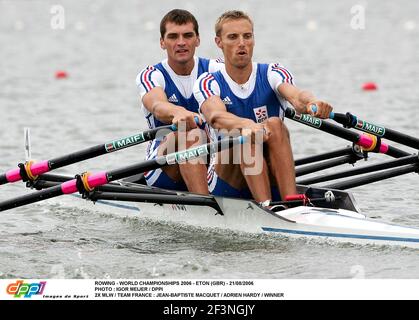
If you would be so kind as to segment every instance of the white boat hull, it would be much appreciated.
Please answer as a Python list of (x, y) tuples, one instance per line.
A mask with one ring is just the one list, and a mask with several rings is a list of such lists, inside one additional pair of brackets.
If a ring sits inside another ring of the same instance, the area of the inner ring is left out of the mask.
[[(369, 219), (364, 215), (360, 213), (343, 209), (333, 209), (303, 206), (293, 208), (275, 213), (260, 207), (252, 201), (227, 198), (216, 198), (223, 213), (219, 214), (215, 209), (209, 207), (184, 205), (116, 202), (99, 200), (93, 208), (101, 211), (125, 216), (129, 215), (146, 218), (183, 224), (203, 228), (215, 228), (257, 234), (263, 233), (291, 237), (304, 237), (328, 242), (333, 241), (358, 244), (395, 245), (419, 248), (419, 228), (406, 227)], [(86, 201), (84, 205), (93, 206), (91, 202)]]

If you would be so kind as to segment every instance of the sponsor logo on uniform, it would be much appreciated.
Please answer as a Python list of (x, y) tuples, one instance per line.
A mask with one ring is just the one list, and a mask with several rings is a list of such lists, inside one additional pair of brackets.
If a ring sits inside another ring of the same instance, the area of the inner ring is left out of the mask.
[(178, 103), (178, 100), (175, 94), (173, 94), (173, 95), (169, 97), (168, 101), (174, 103)]
[(254, 108), (253, 110), (256, 118), (256, 122), (258, 123), (262, 123), (264, 121), (268, 119), (268, 115), (267, 108), (266, 106), (260, 106), (262, 107)]
[(232, 103), (231, 99), (227, 96), (222, 100), (225, 105), (232, 105)]

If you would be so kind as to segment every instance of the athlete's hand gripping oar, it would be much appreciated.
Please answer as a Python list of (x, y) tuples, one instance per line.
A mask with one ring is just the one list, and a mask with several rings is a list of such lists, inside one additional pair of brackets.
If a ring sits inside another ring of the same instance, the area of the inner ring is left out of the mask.
[(409, 155), (411, 154), (409, 153), (391, 146), (383, 142), (379, 138), (365, 134), (360, 134), (325, 121), (307, 114), (297, 114), (295, 110), (291, 108), (287, 108), (285, 111), (285, 116), (290, 119), (307, 125), (323, 131), (339, 137), (352, 142), (362, 147), (364, 151), (371, 152), (379, 152), (397, 158)]
[[(410, 147), (415, 149), (419, 149), (419, 139), (391, 129), (359, 119), (358, 117), (348, 112), (347, 114), (331, 112), (329, 115), (329, 118), (341, 124), (347, 128), (354, 128), (367, 133), (372, 134), (378, 137), (387, 139)], [(313, 112), (316, 112), (317, 106), (313, 105), (311, 108)]]
[[(167, 133), (166, 130), (177, 131), (177, 126), (172, 124), (141, 132), (136, 134), (95, 146), (76, 152), (49, 160), (41, 161), (36, 163), (28, 162), (25, 164), (19, 164), (19, 168), (10, 170), (3, 174), (0, 174), (0, 185), (23, 180), (35, 180), (36, 176), (50, 171), (59, 168), (109, 153), (117, 151), (134, 146), (153, 139), (159, 134), (163, 135)], [(195, 122), (200, 126), (200, 120), (195, 116)]]
[(235, 138), (230, 138), (192, 148), (162, 156), (126, 167), (107, 172), (103, 172), (95, 174), (85, 174), (79, 177), (50, 188), (41, 191), (5, 201), (0, 202), (0, 211), (2, 211), (21, 206), (66, 194), (74, 193), (78, 191), (82, 193), (93, 191), (94, 188), (108, 183), (117, 180), (137, 174), (163, 167), (167, 165), (183, 162), (210, 154), (225, 149), (230, 148), (235, 144), (242, 144), (244, 140), (242, 136)]

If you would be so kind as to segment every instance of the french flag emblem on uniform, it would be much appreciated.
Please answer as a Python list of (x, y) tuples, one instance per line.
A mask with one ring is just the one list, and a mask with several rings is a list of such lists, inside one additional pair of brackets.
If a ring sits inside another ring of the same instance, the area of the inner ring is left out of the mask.
[(267, 108), (266, 106), (262, 106), (260, 107), (254, 108), (253, 110), (256, 118), (256, 122), (259, 123), (260, 123), (268, 119), (268, 115)]

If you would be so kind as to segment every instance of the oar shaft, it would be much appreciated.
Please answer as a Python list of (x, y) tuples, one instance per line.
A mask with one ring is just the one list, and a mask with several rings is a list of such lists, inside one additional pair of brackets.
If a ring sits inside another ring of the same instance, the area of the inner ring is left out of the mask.
[(142, 163), (111, 171), (107, 174), (109, 181), (117, 180), (137, 174), (141, 172), (146, 172), (161, 167), (172, 164), (179, 163), (192, 159), (207, 155), (211, 153), (215, 153), (219, 150), (224, 149), (231, 148), (234, 143), (242, 143), (242, 137), (237, 138), (229, 138), (213, 143), (202, 145), (182, 151), (176, 152), (165, 156), (161, 156), (155, 159), (149, 160)]
[(412, 164), (398, 168), (387, 170), (373, 174), (368, 175), (332, 184), (322, 187), (325, 188), (329, 188), (341, 190), (344, 190), (361, 186), (375, 182), (380, 181), (413, 172), (418, 172), (419, 168), (419, 164)]
[(325, 175), (304, 179), (297, 181), (298, 184), (309, 185), (317, 183), (329, 181), (359, 175), (388, 169), (402, 166), (414, 163), (419, 163), (418, 155), (412, 155), (396, 159), (381, 163), (371, 165), (343, 171), (327, 175)]
[[(307, 114), (297, 114), (295, 110), (287, 107), (285, 114), (286, 117), (293, 120), (307, 125), (339, 137), (352, 142), (362, 147), (369, 149), (374, 145), (374, 141), (372, 137), (364, 134), (360, 134), (341, 127), (337, 126), (325, 121)], [(397, 158), (409, 155), (409, 153), (391, 146), (383, 142), (382, 142), (378, 151), (385, 154)]]
[[(17, 198), (7, 200), (0, 203), (0, 211), (2, 211), (18, 207), (32, 203), (48, 199), (62, 195), (74, 193), (78, 191), (76, 178), (63, 183), (43, 190), (38, 192), (25, 195), (21, 196)], [(88, 182), (91, 187), (102, 185), (107, 183), (106, 173), (102, 172), (88, 176)]]
[[(392, 129), (377, 125), (357, 118), (355, 118), (356, 120), (352, 127), (361, 131), (375, 135), (410, 147), (415, 149), (419, 149), (419, 139), (405, 134)], [(345, 124), (340, 121), (334, 120), (342, 124)]]
[[(152, 129), (129, 136), (98, 145), (76, 152), (62, 156), (29, 165), (29, 169), (34, 177), (35, 176), (78, 162), (93, 158), (98, 156), (117, 151), (140, 144), (144, 142), (149, 141), (155, 138), (157, 134), (162, 135), (168, 131), (175, 131), (176, 127), (172, 125), (167, 125), (158, 128)], [(0, 175), (0, 185), (22, 180), (20, 168), (10, 170), (5, 173)]]
[[(415, 149), (419, 149), (419, 139), (403, 133), (360, 119), (356, 116), (349, 113), (344, 114), (331, 112), (329, 115), (329, 118), (345, 126), (350, 128), (354, 128), (364, 132), (402, 144), (411, 147)], [(312, 105), (312, 109), (315, 113), (317, 107)]]
[[(134, 185), (126, 186), (120, 185), (116, 183), (115, 184), (109, 183), (110, 184), (103, 185), (96, 188), (95, 191), (106, 192), (128, 193), (139, 194), (153, 194), (178, 195), (178, 193), (174, 191), (170, 191), (168, 190), (151, 188), (141, 185)], [(52, 187), (60, 184), (66, 181), (59, 182), (56, 180), (49, 180), (44, 178), (44, 175), (43, 175), (35, 181), (32, 187), (37, 190), (40, 190)], [(71, 178), (66, 180), (73, 180)]]
[(350, 163), (352, 164), (359, 160), (363, 159), (363, 157), (358, 157), (354, 155), (346, 155), (341, 157), (321, 162), (305, 166), (296, 168), (296, 177), (304, 176), (305, 175), (323, 170), (338, 166), (343, 164)]
[(41, 191), (21, 196), (17, 198), (4, 201), (0, 203), (0, 211), (2, 211), (22, 206), (32, 203), (40, 201), (49, 199), (64, 194), (62, 193), (61, 184)]
[(356, 154), (360, 152), (353, 149), (355, 148), (351, 147), (347, 147), (342, 149), (341, 149), (321, 154), (307, 157), (295, 160), (295, 166), (299, 166), (312, 163), (339, 157), (342, 156)]
[(385, 128), (386, 131), (384, 137), (392, 141), (408, 146), (415, 149), (419, 150), (419, 139), (413, 137), (397, 131), (387, 128)]

